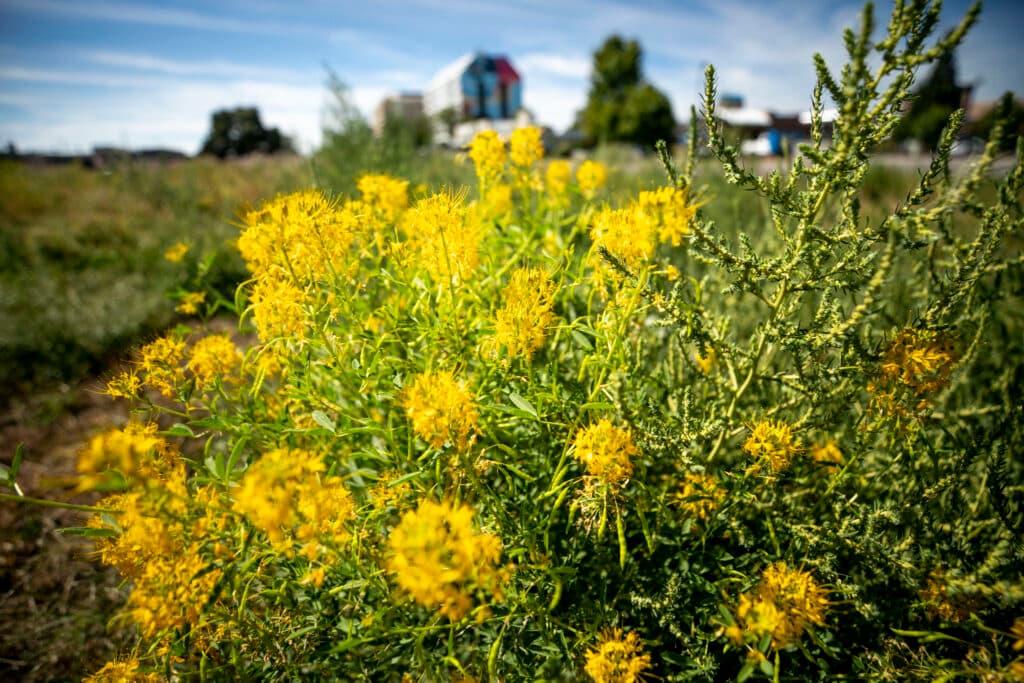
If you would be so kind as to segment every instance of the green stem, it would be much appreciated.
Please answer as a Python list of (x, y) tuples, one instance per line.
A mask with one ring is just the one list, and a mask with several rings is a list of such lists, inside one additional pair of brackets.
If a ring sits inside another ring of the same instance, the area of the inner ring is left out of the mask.
[(86, 505), (76, 504), (24, 496), (0, 493), (0, 500), (37, 505), (43, 507), (48, 507), (89, 512), (119, 514), (123, 511), (109, 509)]

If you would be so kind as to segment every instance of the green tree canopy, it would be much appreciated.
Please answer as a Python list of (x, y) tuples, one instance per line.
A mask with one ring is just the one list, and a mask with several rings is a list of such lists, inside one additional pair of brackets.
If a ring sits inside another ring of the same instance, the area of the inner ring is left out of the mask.
[(586, 144), (593, 145), (602, 142), (628, 142), (652, 148), (658, 140), (672, 141), (674, 135), (675, 121), (669, 100), (662, 92), (644, 80), (641, 66), (642, 50), (638, 42), (613, 35), (595, 52), (590, 92), (586, 106), (578, 117)]
[(944, 128), (953, 112), (962, 106), (963, 96), (967, 89), (957, 83), (955, 53), (951, 50), (944, 53), (937, 61), (926, 79), (916, 90), (910, 108), (898, 126), (894, 135), (897, 140), (912, 138), (918, 139), (930, 149), (934, 149)]
[(215, 155), (219, 158), (242, 156), (256, 152), (271, 154), (283, 151), (293, 151), (292, 141), (282, 134), (278, 128), (265, 128), (260, 119), (258, 109), (253, 107), (240, 107), (235, 109), (220, 110), (213, 113), (212, 118), (211, 131), (201, 149), (201, 154)]

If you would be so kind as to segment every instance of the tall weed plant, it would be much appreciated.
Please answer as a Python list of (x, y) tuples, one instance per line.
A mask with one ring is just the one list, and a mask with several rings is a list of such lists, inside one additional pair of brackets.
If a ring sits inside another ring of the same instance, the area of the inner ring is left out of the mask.
[[(132, 370), (110, 381), (107, 392), (133, 400), (137, 418), (124, 428), (98, 435), (81, 453), (82, 486), (109, 491), (80, 533), (96, 537), (99, 559), (119, 568), (131, 588), (122, 622), (138, 632), (138, 646), (92, 678), (428, 681), (497, 680), (631, 681), (1019, 678), (1024, 674), (1024, 502), (1022, 453), (1022, 141), (1012, 171), (996, 182), (987, 174), (1002, 136), (999, 129), (970, 173), (954, 179), (947, 169), (962, 112), (951, 118), (934, 161), (910, 195), (881, 220), (863, 214), (859, 200), (872, 149), (891, 133), (918, 70), (958, 43), (978, 14), (976, 6), (947, 38), (927, 44), (939, 16), (939, 4), (897, 2), (884, 35), (877, 39), (870, 6), (859, 30), (844, 34), (850, 62), (835, 76), (818, 57), (811, 139), (788, 172), (754, 176), (723, 141), (715, 114), (715, 71), (708, 69), (704, 106), (711, 147), (729, 180), (764, 202), (763, 221), (714, 223), (705, 214), (720, 197), (701, 190), (693, 147), (682, 170), (665, 157), (667, 183), (614, 207), (603, 201), (604, 166), (543, 161), (539, 130), (518, 129), (507, 142), (483, 133), (470, 146), (480, 198), (469, 202), (463, 190), (411, 193), (405, 180), (375, 174), (358, 179), (359, 198), (333, 200), (316, 191), (276, 197), (248, 215), (238, 245), (253, 277), (237, 293), (242, 325), (259, 339), (243, 349), (228, 335), (181, 329), (140, 349)], [(840, 108), (830, 146), (820, 132), (826, 97)]]

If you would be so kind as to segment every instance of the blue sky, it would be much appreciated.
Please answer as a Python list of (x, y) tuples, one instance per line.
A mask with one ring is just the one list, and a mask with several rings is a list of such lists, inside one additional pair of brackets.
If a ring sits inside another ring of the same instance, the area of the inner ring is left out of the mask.
[[(813, 81), (812, 54), (820, 51), (836, 71), (843, 60), (841, 29), (858, 24), (861, 2), (842, 0), (649, 0), (525, 0), (518, 2), (443, 0), (288, 1), (284, 0), (0, 0), (0, 145), (12, 141), (22, 150), (87, 151), (95, 145), (164, 146), (195, 153), (208, 129), (210, 113), (216, 108), (257, 105), (266, 124), (278, 126), (308, 149), (318, 144), (324, 117), (326, 64), (349, 85), (354, 101), (367, 115), (384, 94), (395, 90), (422, 90), (436, 71), (468, 50), (507, 54), (524, 78), (524, 101), (542, 123), (564, 130), (585, 101), (592, 53), (611, 32), (638, 39), (644, 49), (646, 77), (670, 96), (679, 118), (697, 101), (703, 64), (714, 63), (720, 73), (720, 91), (742, 94), (749, 105), (792, 113), (807, 108)], [(958, 54), (960, 80), (976, 83), (979, 99), (993, 99), (1007, 89), (1024, 95), (1024, 4), (1018, 0), (988, 0), (979, 21)], [(952, 26), (968, 6), (966, 0), (946, 2), (943, 27)], [(879, 24), (884, 24), (891, 6), (878, 2)]]

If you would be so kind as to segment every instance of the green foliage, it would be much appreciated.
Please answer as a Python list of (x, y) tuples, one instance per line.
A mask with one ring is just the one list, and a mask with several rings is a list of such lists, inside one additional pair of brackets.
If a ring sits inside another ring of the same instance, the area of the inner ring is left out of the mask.
[(231, 224), (240, 209), (273, 192), (291, 190), (308, 182), (305, 168), (299, 159), (283, 159), (240, 166), (197, 159), (168, 167), (126, 163), (102, 173), (77, 167), (33, 168), (9, 161), (0, 165), (0, 192), (6, 199), (0, 207), (0, 381), (8, 388), (7, 397), (41, 383), (78, 380), (87, 372), (101, 369), (105, 362), (144, 336), (163, 328), (173, 319), (175, 303), (166, 292), (187, 284), (182, 267), (166, 261), (164, 252), (178, 241), (191, 247), (185, 261), (194, 271), (203, 265), (203, 283), (211, 302), (218, 296), (232, 301), (235, 288), (247, 275), (231, 243), (237, 232)]
[(243, 156), (254, 153), (270, 154), (294, 151), (290, 140), (280, 132), (278, 128), (265, 128), (260, 119), (258, 108), (240, 107), (235, 109), (215, 111), (212, 115), (211, 130), (201, 149), (201, 154), (209, 154), (222, 159)]
[(580, 113), (580, 121), (587, 144), (592, 146), (598, 143), (625, 142), (636, 144), (651, 149), (658, 140), (674, 140), (675, 122), (670, 103), (665, 95), (643, 79), (641, 67), (642, 52), (638, 42), (634, 40), (627, 41), (617, 35), (609, 37), (595, 53), (590, 90), (586, 107)]

